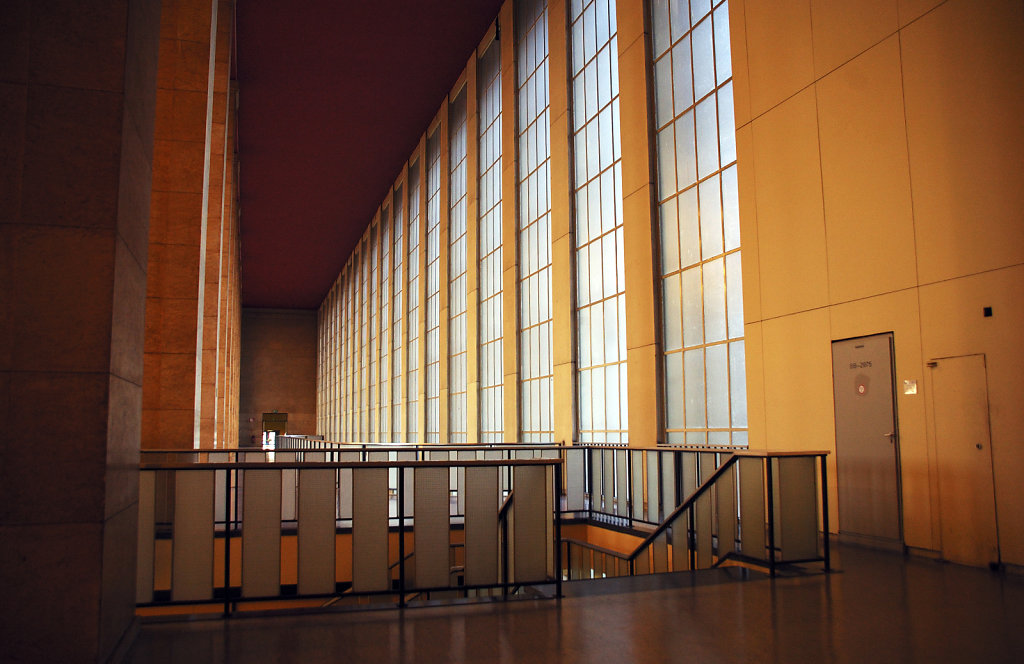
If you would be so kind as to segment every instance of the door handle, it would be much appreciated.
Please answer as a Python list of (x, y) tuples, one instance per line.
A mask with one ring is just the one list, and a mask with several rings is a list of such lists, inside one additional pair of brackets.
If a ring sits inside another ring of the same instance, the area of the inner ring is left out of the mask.
[(896, 436), (896, 432), (894, 431), (885, 434), (883, 435), (889, 439), (890, 443), (894, 444)]

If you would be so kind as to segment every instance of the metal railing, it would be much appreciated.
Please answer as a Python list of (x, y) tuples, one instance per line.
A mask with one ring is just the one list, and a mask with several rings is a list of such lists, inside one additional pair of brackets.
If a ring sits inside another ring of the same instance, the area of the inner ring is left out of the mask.
[(565, 565), (562, 572), (566, 579), (606, 577), (704, 569), (732, 560), (763, 565), (773, 577), (779, 565), (822, 561), (825, 572), (830, 571), (828, 519), (826, 452), (766, 453), (737, 452), (730, 455), (684, 500), (629, 553), (574, 539), (562, 539)]
[[(513, 593), (525, 586), (553, 585), (553, 596), (560, 596), (560, 549), (554, 544), (560, 535), (560, 514), (553, 501), (561, 492), (560, 458), (348, 461), (306, 458), (255, 462), (224, 452), (203, 453), (185, 460), (166, 460), (186, 454), (166, 453), (163, 461), (150, 461), (148, 452), (140, 468), (140, 513), (137, 606), (222, 605), (225, 615), (273, 600), (295, 606), (320, 606), (364, 602), (376, 597), (403, 607), (411, 600)], [(458, 500), (448, 484), (453, 476), (462, 484)], [(518, 487), (527, 498), (512, 501), (512, 487)], [(452, 560), (452, 545), (462, 549), (461, 560)], [(508, 474), (510, 487), (503, 490), (499, 477)], [(397, 477), (394, 493), (388, 478), (393, 471)]]

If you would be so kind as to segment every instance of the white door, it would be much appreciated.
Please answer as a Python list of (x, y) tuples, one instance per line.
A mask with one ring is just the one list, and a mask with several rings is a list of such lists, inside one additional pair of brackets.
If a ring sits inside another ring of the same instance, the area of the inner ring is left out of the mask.
[(940, 514), (943, 557), (948, 561), (978, 566), (999, 562), (999, 552), (989, 418), (985, 356), (978, 354), (930, 361), (940, 500)]
[(840, 533), (876, 541), (883, 546), (902, 542), (899, 490), (899, 448), (894, 405), (894, 386), (892, 356), (892, 334), (888, 333), (832, 342), (835, 415), (839, 529)]

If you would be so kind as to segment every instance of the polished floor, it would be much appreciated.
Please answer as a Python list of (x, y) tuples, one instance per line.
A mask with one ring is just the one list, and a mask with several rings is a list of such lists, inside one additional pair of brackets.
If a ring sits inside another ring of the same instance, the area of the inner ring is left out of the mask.
[(772, 580), (762, 575), (723, 571), (568, 584), (563, 601), (532, 600), (398, 610), (143, 624), (127, 661), (135, 662), (461, 662), (1024, 662), (1024, 575), (1005, 574), (849, 546), (835, 547), (833, 574), (824, 575), (816, 565), (803, 574), (788, 574)]

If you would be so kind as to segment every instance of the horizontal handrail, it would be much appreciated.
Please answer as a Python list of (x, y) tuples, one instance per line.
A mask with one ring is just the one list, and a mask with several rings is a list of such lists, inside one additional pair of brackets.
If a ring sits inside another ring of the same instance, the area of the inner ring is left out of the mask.
[(675, 519), (693, 505), (705, 492), (709, 491), (711, 486), (730, 468), (735, 464), (739, 457), (733, 454), (724, 462), (692, 494), (672, 511), (637, 547), (629, 556), (628, 561), (633, 562), (643, 550), (651, 544), (674, 523)]
[(324, 461), (280, 462), (211, 462), (200, 466), (171, 463), (144, 462), (139, 465), (140, 470), (154, 471), (159, 470), (180, 470), (184, 471), (207, 470), (314, 469), (337, 468), (341, 469), (350, 468), (362, 469), (373, 468), (463, 467), (497, 467), (545, 465), (561, 465), (564, 461), (559, 458), (543, 458), (539, 459), (442, 460), (402, 461)]

